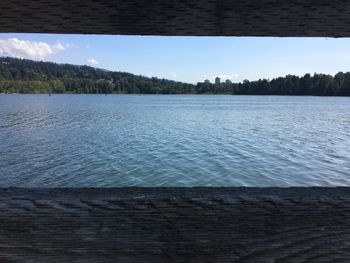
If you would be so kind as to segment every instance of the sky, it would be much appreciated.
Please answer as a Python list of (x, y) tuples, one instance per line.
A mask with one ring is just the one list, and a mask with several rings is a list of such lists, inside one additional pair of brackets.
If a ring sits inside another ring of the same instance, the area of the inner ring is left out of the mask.
[(115, 71), (122, 71), (144, 76), (164, 78), (191, 83), (195, 83), (207, 79), (213, 82), (217, 75), (223, 80), (229, 79), (234, 82), (240, 82), (245, 79), (254, 80), (261, 78), (270, 79), (288, 74), (301, 75), (308, 73), (316, 73), (335, 74), (340, 71), (350, 71), (350, 38), (288, 38), (266, 37), (187, 37), (141, 36), (80, 35), (54, 34), (20, 34), (0, 34), (0, 56), (7, 56), (80, 65), (88, 65)]

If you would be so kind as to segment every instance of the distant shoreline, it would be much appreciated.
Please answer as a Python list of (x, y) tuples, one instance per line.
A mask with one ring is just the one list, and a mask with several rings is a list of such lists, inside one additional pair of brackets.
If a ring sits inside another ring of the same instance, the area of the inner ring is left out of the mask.
[(54, 95), (95, 95), (106, 96), (113, 95), (134, 96), (187, 96), (249, 96), (253, 97), (254, 96), (267, 97), (271, 96), (288, 97), (350, 97), (349, 95), (296, 95), (292, 95), (270, 94), (261, 94), (257, 95), (251, 94), (185, 94), (187, 93), (181, 94), (146, 94), (118, 93), (110, 93), (106, 94), (98, 93), (0, 93), (0, 95), (49, 95), (47, 96)]
[(67, 94), (143, 94), (194, 95), (268, 95), (297, 96), (350, 96), (350, 72), (339, 72), (333, 76), (328, 74), (314, 74), (312, 75), (308, 73), (303, 76), (289, 75), (271, 79), (261, 79), (252, 81), (246, 80), (236, 83), (216, 77), (214, 84), (208, 80), (194, 84), (154, 77), (147, 77), (140, 75), (135, 75), (131, 73), (106, 71), (86, 66), (78, 66), (66, 64), (57, 64), (49, 62), (42, 62), (6, 57), (0, 57), (0, 93), (48, 94), (60, 93)]

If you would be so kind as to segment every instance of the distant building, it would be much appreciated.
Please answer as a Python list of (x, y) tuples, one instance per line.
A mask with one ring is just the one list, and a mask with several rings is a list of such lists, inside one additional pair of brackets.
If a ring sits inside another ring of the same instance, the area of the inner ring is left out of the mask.
[(204, 82), (204, 83), (209, 84), (210, 82), (207, 78)]
[(218, 77), (216, 77), (215, 80), (215, 84), (220, 84), (221, 82), (220, 78)]
[(233, 82), (229, 79), (228, 79), (224, 82), (227, 84), (231, 84)]

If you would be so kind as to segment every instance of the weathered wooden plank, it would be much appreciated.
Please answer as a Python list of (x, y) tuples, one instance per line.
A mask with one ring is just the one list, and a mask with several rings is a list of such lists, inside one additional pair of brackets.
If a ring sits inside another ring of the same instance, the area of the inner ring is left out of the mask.
[(41, 0), (1, 0), (0, 5), (0, 32), (29, 32), (54, 33), (105, 34), (141, 35), (177, 35), (240, 36), (313, 36), (350, 37), (350, 2), (342, 0), (208, 0), (155, 0), (151, 1), (137, 0), (57, 0), (53, 1)]
[(88, 262), (273, 262), (301, 262), (307, 260), (311, 262), (350, 262), (350, 188), (293, 188), (289, 189), (267, 188), (124, 188), (114, 189), (0, 189), (0, 261), (53, 262), (75, 261)]

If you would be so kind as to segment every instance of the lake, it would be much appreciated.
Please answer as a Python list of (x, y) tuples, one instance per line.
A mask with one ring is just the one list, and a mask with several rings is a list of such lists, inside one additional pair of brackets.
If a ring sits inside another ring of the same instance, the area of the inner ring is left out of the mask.
[(0, 94), (0, 187), (113, 187), (136, 186), (274, 186), (350, 186), (350, 98), (338, 97), (259, 96), (179, 95), (38, 95)]

